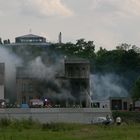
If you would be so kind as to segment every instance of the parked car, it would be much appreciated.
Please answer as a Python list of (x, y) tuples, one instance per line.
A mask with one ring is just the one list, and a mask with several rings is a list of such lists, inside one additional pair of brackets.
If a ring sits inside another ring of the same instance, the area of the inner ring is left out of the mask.
[(114, 123), (113, 122), (113, 120), (109, 117), (98, 117), (94, 118), (92, 121), (91, 119), (91, 124), (105, 124), (106, 125)]
[(30, 107), (36, 108), (39, 108), (44, 106), (44, 102), (42, 100), (38, 99), (31, 99), (30, 101), (30, 105), (29, 103)]

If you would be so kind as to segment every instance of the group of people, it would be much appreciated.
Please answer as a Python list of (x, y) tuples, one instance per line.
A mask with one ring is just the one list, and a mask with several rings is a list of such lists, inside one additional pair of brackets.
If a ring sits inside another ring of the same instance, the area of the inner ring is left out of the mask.
[[(111, 124), (113, 122), (110, 116), (111, 115), (107, 115), (106, 117), (106, 121), (104, 121), (104, 124), (108, 125), (106, 124)], [(119, 125), (123, 122), (122, 121), (121, 117), (117, 116), (119, 117), (116, 117), (115, 123), (118, 125)]]

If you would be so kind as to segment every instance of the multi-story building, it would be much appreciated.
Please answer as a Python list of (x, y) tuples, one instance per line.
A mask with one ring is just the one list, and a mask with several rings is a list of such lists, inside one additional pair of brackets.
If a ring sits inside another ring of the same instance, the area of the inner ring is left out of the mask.
[(38, 94), (36, 90), (37, 84), (38, 83), (36, 78), (32, 77), (26, 73), (26, 69), (23, 68), (23, 67), (19, 67), (17, 68), (16, 81), (16, 86), (17, 102), (19, 104), (29, 104), (29, 100), (31, 99), (38, 98), (39, 95)]
[(90, 85), (89, 81), (90, 75), (90, 65), (88, 60), (82, 59), (66, 59), (65, 62), (65, 77), (68, 81), (69, 79), (70, 85), (71, 95), (75, 98), (74, 103), (74, 104), (79, 105), (82, 107), (90, 107)]
[[(51, 99), (50, 100), (55, 104), (59, 103), (63, 107), (68, 105), (69, 106), (73, 106), (73, 105), (81, 107), (90, 107), (90, 87), (89, 80), (90, 70), (89, 61), (82, 59), (66, 59), (64, 63), (65, 69), (65, 74), (62, 79), (57, 77), (53, 80), (60, 80), (59, 83), (64, 85), (64, 82), (68, 82), (69, 84), (69, 89), (66, 89), (69, 91), (64, 90), (67, 92), (71, 92), (70, 93), (73, 98), (70, 98), (66, 97), (64, 102), (64, 97), (61, 101), (61, 99), (58, 99), (58, 100), (52, 95), (54, 97)], [(39, 91), (39, 83), (38, 79), (34, 78), (27, 74), (26, 69), (25, 69), (21, 67), (17, 69), (16, 84), (17, 82), (17, 100), (19, 104), (27, 103), (28, 104), (31, 98), (32, 99), (41, 99), (45, 98), (41, 96), (43, 96), (47, 97), (50, 94), (49, 90), (47, 90), (45, 91), (45, 95), (40, 92)], [(48, 86), (46, 83), (47, 88), (50, 89), (52, 85), (48, 83)], [(66, 96), (69, 94), (65, 93), (65, 97)], [(57, 94), (59, 95), (61, 93), (56, 93), (57, 96)], [(64, 88), (64, 86), (61, 86), (61, 88)], [(51, 94), (53, 94), (53, 90), (51, 93)]]
[(42, 47), (46, 47), (50, 45), (50, 43), (46, 41), (46, 38), (41, 36), (31, 34), (27, 34), (27, 35), (20, 36), (15, 38), (15, 42), (14, 43), (10, 43), (10, 41), (6, 41), (8, 42), (3, 44), (6, 46), (15, 47), (33, 46)]

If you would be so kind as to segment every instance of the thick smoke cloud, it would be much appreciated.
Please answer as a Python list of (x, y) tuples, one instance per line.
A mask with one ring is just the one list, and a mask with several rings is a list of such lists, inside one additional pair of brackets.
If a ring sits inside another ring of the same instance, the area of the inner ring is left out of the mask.
[(15, 90), (14, 86), (15, 88), (16, 78), (15, 80), (16, 74), (16, 67), (22, 64), (22, 60), (15, 55), (13, 54), (5, 48), (4, 47), (0, 45), (0, 63), (5, 63), (5, 79), (6, 93), (8, 93), (8, 98), (11, 97), (13, 97), (12, 93), (13, 94), (15, 94)]
[[(43, 85), (40, 84), (41, 89), (40, 89), (44, 97), (48, 97), (49, 98), (54, 99), (54, 98), (59, 100), (68, 99), (73, 99), (72, 95), (70, 93), (69, 87), (69, 83), (66, 79), (64, 82), (61, 78), (61, 76), (64, 76), (64, 58), (60, 58), (58, 57), (57, 61), (52, 63), (45, 64), (42, 60), (41, 56), (38, 56), (33, 60), (27, 63), (26, 71), (27, 75), (28, 75), (46, 83), (45, 85), (41, 84)], [(56, 57), (55, 55), (54, 57)]]
[[(33, 59), (26, 62), (23, 61), (26, 61), (16, 56), (15, 54), (1, 46), (0, 47), (0, 61), (1, 63), (5, 63), (5, 76), (6, 94), (7, 98), (9, 98), (14, 97), (12, 96), (16, 94), (16, 87), (15, 89), (16, 83), (16, 67), (22, 66), (25, 68), (28, 75), (37, 79), (42, 82), (38, 85), (38, 86), (42, 93), (43, 97), (53, 98), (61, 100), (66, 99), (70, 99), (74, 100), (74, 97), (71, 95), (70, 90), (69, 82), (66, 80), (59, 78), (64, 75), (64, 59), (65, 58), (54, 55), (55, 59), (57, 57), (56, 61), (50, 63), (44, 62), (42, 56), (38, 56)], [(128, 91), (124, 88), (123, 83), (124, 79), (118, 75), (114, 74), (103, 74), (105, 75), (99, 74), (95, 74), (90, 76), (90, 80), (91, 86), (90, 84), (91, 92), (91, 96), (93, 100), (98, 99), (105, 100), (109, 98), (110, 97), (125, 97), (128, 95)], [(47, 53), (45, 59), (48, 59)]]
[[(6, 95), (4, 96), (11, 101), (11, 100), (14, 101), (16, 100), (16, 68), (18, 67), (22, 67), (25, 71), (24, 75), (25, 74), (28, 75), (30, 77), (37, 79), (38, 83), (37, 88), (38, 86), (38, 92), (41, 93), (42, 96), (46, 97), (60, 100), (67, 99), (73, 99), (73, 97), (70, 92), (69, 87), (69, 83), (67, 80), (63, 80), (62, 81), (61, 76), (64, 76), (64, 60), (61, 56), (57, 56), (57, 60), (56, 61), (48, 62), (49, 61), (44, 62), (43, 59), (45, 59), (41, 56), (38, 56), (32, 59), (33, 60), (29, 59), (29, 60), (26, 58), (21, 58), (17, 56), (12, 52), (2, 46), (0, 46), (0, 63), (4, 63), (5, 65), (5, 85), (6, 89), (5, 91)], [(50, 59), (46, 52), (45, 60), (46, 58)], [(55, 59), (56, 55), (55, 54), (53, 59)]]
[(125, 80), (118, 75), (114, 74), (107, 74), (103, 75), (99, 74), (94, 74), (96, 75), (92, 75), (90, 76), (91, 90), (91, 95), (93, 99), (104, 100), (108, 99), (110, 97), (127, 97), (128, 93), (128, 91), (124, 88), (123, 84), (123, 80)]
[(64, 71), (63, 67), (64, 67), (61, 60), (57, 60), (59, 61), (57, 63), (45, 65), (42, 61), (42, 58), (39, 56), (37, 57), (33, 60), (29, 62), (27, 66), (28, 74), (32, 76), (33, 77), (40, 79), (43, 79), (48, 81), (49, 80), (54, 80), (57, 73), (65, 73), (62, 71)]
[[(27, 63), (28, 64), (23, 67), (26, 69), (26, 74), (30, 77), (32, 77), (38, 80), (39, 81), (38, 85), (38, 89), (42, 96), (47, 98), (59, 100), (67, 100), (69, 99), (74, 100), (74, 97), (71, 95), (70, 90), (69, 81), (67, 80), (65, 80), (61, 77), (64, 77), (64, 58), (60, 56), (57, 56), (57, 59), (56, 59), (56, 55), (54, 55), (52, 59), (55, 59), (57, 60), (54, 62), (43, 62), (43, 60), (42, 56), (39, 56), (32, 60)], [(48, 55), (46, 53), (46, 59), (50, 59)]]

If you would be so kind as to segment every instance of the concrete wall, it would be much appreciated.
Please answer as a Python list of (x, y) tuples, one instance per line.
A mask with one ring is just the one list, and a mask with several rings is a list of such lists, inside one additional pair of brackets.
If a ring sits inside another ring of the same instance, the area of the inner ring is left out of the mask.
[(24, 118), (27, 119), (30, 117), (35, 120), (38, 120), (43, 123), (52, 122), (57, 122), (74, 123), (81, 123), (90, 124), (92, 120), (96, 118), (97, 117), (106, 117), (106, 115), (111, 115), (111, 111), (108, 109), (104, 109), (86, 108), (34, 108), (24, 109), (20, 109), (14, 108), (16, 109), (0, 109), (0, 118), (4, 118), (4, 117), (20, 119)]

